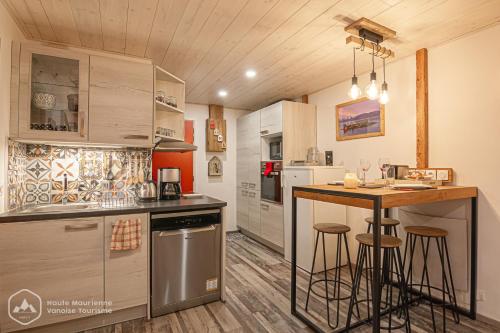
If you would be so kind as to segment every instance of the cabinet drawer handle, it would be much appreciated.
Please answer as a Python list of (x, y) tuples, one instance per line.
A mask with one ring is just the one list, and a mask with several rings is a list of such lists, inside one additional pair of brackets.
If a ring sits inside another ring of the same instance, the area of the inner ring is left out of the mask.
[(264, 130), (259, 132), (262, 133), (260, 134), (264, 135), (269, 133), (269, 130)]
[(249, 187), (250, 189), (254, 189), (256, 186), (256, 184), (254, 183), (249, 183)]
[(122, 137), (125, 139), (149, 139), (149, 136), (147, 135), (126, 135)]
[(269, 210), (269, 205), (265, 204), (261, 204), (261, 208), (265, 210)]
[(242, 187), (247, 188), (249, 184), (248, 182), (242, 182), (241, 185), (242, 183)]
[(80, 137), (85, 137), (85, 129), (84, 131), (85, 123), (85, 118), (82, 116), (80, 120)]
[(98, 227), (98, 223), (90, 223), (92, 224), (87, 224), (69, 225), (65, 225), (65, 230), (68, 231), (84, 230), (91, 229), (95, 229)]

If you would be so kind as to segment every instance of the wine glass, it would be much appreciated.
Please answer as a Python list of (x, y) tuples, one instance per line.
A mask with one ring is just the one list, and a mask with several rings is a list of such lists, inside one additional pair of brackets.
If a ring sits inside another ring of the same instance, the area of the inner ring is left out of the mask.
[(389, 169), (390, 165), (390, 159), (388, 158), (379, 158), (378, 161), (378, 166), (382, 173), (382, 179), (386, 179), (387, 177), (387, 170)]
[(363, 172), (363, 184), (366, 184), (366, 172), (370, 170), (371, 165), (370, 161), (366, 159), (361, 159), (360, 161), (360, 165)]

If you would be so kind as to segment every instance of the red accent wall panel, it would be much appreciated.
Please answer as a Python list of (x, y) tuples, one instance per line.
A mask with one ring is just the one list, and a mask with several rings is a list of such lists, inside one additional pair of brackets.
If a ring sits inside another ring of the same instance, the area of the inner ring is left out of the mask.
[[(183, 193), (189, 193), (193, 192), (193, 152), (154, 152), (152, 161), (153, 175), (153, 179), (157, 182), (157, 172), (158, 168), (169, 167), (181, 168), (181, 185)], [(185, 122), (185, 141), (189, 143), (194, 143), (194, 130), (193, 121), (187, 120)]]

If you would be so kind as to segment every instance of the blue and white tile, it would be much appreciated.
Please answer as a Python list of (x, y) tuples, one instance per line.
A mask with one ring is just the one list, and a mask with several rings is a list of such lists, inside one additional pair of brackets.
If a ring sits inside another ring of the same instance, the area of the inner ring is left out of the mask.
[(26, 192), (25, 192), (23, 200), (23, 204), (46, 204), (50, 203), (50, 191), (51, 187), (50, 182), (46, 181), (47, 182), (41, 182), (27, 181), (25, 188)]
[(51, 164), (49, 160), (45, 160), (41, 158), (28, 158), (27, 162), (26, 171), (26, 176), (27, 180), (40, 181), (50, 181), (51, 177)]

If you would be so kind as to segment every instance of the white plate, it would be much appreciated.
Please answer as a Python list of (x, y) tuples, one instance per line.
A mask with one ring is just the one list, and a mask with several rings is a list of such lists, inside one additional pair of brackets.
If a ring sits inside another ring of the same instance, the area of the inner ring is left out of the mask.
[(425, 184), (414, 184), (410, 183), (408, 184), (397, 184), (391, 185), (391, 189), (392, 188), (396, 190), (407, 189), (417, 190), (432, 189), (433, 187), (433, 186)]

